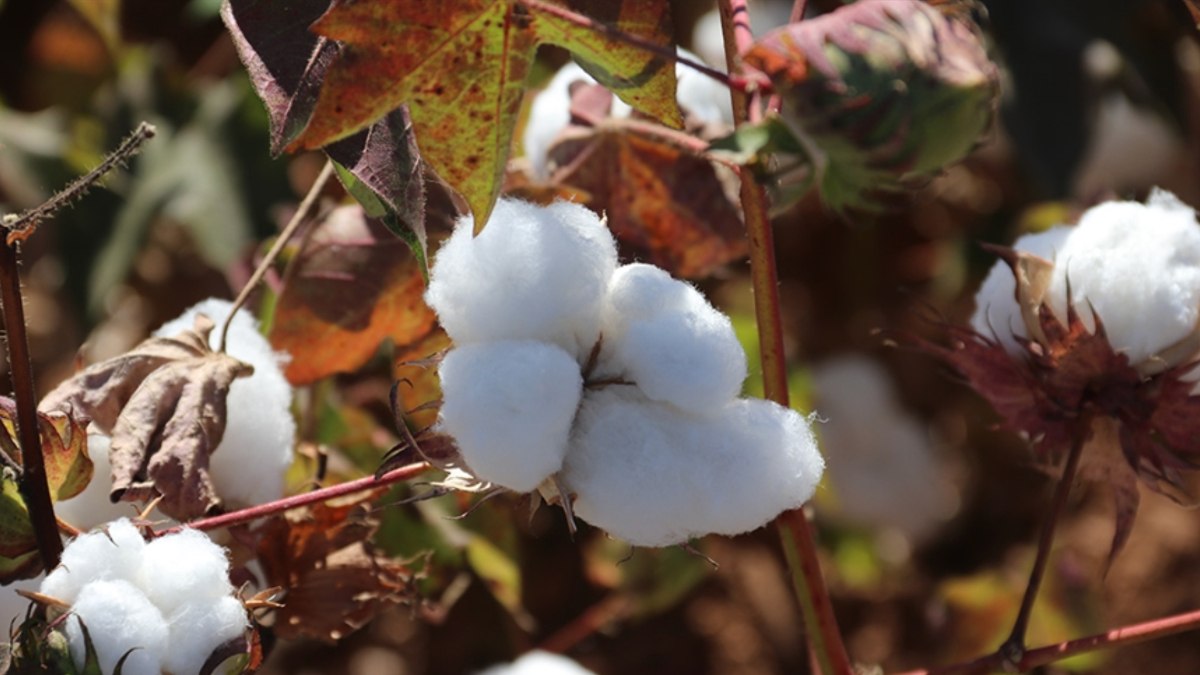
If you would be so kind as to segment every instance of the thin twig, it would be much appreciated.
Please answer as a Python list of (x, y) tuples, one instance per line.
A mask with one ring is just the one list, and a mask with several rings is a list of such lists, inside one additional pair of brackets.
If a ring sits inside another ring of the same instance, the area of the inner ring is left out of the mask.
[[(1028, 650), (1015, 666), (1016, 671), (1024, 672), (1037, 667), (1053, 663), (1086, 653), (1143, 642), (1192, 630), (1200, 629), (1200, 609), (1185, 613), (1116, 628), (1100, 633)], [(969, 661), (931, 669), (924, 669), (904, 672), (895, 675), (981, 675), (1006, 668), (1006, 659), (999, 651), (987, 656)]]
[(1040, 531), (1035, 559), (1019, 610), (1009, 637), (997, 652), (1009, 663), (1016, 664), (1023, 658), (1025, 650), (1024, 643), (1029, 621), (1040, 587), (1052, 546), (1056, 527), (1064, 510), (1079, 466), (1083, 448), (1091, 434), (1091, 415), (1084, 415), (1076, 426), (1076, 433), (1062, 474), (1056, 487), (1051, 506)]
[[(781, 405), (788, 406), (787, 375), (773, 234), (769, 220), (766, 193), (750, 172), (741, 172), (740, 197), (748, 234), (756, 321), (759, 332), (765, 396)], [(802, 613), (811, 656), (821, 672), (831, 675), (852, 675), (853, 669), (842, 640), (818, 560), (815, 540), (807, 517), (802, 508), (779, 515), (775, 522), (788, 561)], [(745, 0), (719, 0), (718, 5), (721, 17), (727, 63), (731, 73), (740, 66), (738, 56), (753, 40)], [(730, 89), (736, 127), (741, 127), (749, 120), (747, 96), (742, 92)]]
[(615, 27), (557, 5), (547, 3), (542, 0), (520, 0), (521, 4), (531, 10), (566, 20), (576, 25), (593, 30), (613, 39), (633, 46), (672, 62), (684, 65), (721, 83), (734, 90), (743, 91), (755, 89), (770, 89), (771, 83), (763, 77), (748, 78), (744, 76), (732, 75), (681, 55), (672, 47), (664, 46), (621, 30)]
[(536, 649), (553, 653), (564, 654), (579, 643), (600, 631), (627, 613), (633, 606), (632, 600), (623, 593), (613, 593), (590, 607), (577, 617), (545, 639)]
[(49, 571), (58, 565), (63, 550), (50, 494), (41, 442), (36, 408), (37, 400), (25, 322), (16, 248), (15, 244), (0, 244), (0, 301), (2, 305), (9, 363), (17, 412), (17, 432), (21, 450), (23, 472), (18, 485), (29, 512), (37, 545), (44, 569)]
[(196, 520), (183, 525), (176, 526), (154, 533), (155, 537), (180, 531), (185, 527), (205, 531), (249, 523), (259, 519), (276, 515), (294, 509), (352, 494), (390, 485), (417, 476), (429, 469), (430, 465), (424, 461), (395, 469), (379, 477), (370, 476), (263, 504), (216, 516)]
[(323, 168), (290, 220), (244, 286), (235, 300), (232, 309), (222, 325), (217, 352), (225, 352), (227, 335), (235, 314), (246, 302), (250, 294), (257, 286), (294, 233), (302, 223), (319, 196), (324, 186), (335, 171), (331, 160), (327, 160)]
[(43, 203), (18, 215), (7, 216), (0, 221), (0, 227), (8, 231), (5, 242), (11, 245), (16, 241), (25, 239), (33, 233), (39, 223), (80, 198), (107, 173), (117, 167), (123, 166), (135, 155), (139, 152), (143, 144), (156, 134), (155, 126), (143, 121), (133, 133), (124, 139), (96, 168), (81, 176)]

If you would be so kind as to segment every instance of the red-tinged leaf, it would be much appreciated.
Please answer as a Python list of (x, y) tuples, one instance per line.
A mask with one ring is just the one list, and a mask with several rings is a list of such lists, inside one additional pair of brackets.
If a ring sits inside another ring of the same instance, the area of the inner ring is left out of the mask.
[[(38, 412), (39, 431), (41, 446), (51, 498), (55, 501), (67, 499), (76, 495), (86, 487), (92, 476), (93, 464), (87, 452), (86, 421), (81, 421), (62, 411)], [(6, 439), (17, 439), (16, 428), (17, 412), (15, 402), (7, 397), (0, 397), (0, 434), (7, 434)], [(19, 463), (22, 457), (18, 454), (12, 458)]]
[(574, 127), (548, 151), (551, 162), (559, 167), (550, 178), (558, 188), (588, 195), (584, 203), (593, 210), (605, 214), (609, 228), (621, 244), (623, 255), (660, 266), (676, 276), (690, 278), (707, 277), (720, 267), (745, 255), (748, 246), (736, 201), (736, 191), (720, 173), (717, 166), (687, 147), (617, 120), (607, 121), (594, 128)]
[[(502, 182), (524, 86), (538, 43), (557, 43), (579, 54), (593, 73), (627, 102), (677, 127), (681, 122), (674, 98), (674, 70), (665, 60), (517, 0), (464, 0), (450, 4), (386, 0), (367, 2), (336, 1), (312, 28), (319, 34), (338, 42), (343, 47), (328, 70), (310, 124), (290, 148), (321, 147), (360, 130), (404, 103), (409, 105), (418, 142), (432, 168), (466, 198), (480, 228), (486, 223)], [(666, 46), (670, 38), (667, 1), (651, 0), (621, 3), (586, 3), (586, 10), (611, 9), (599, 18), (611, 21), (616, 28)]]
[(337, 209), (321, 222), (296, 261), (294, 273), (280, 297), (270, 337), (273, 346), (293, 356), (284, 373), (296, 385), (309, 383), (334, 373), (352, 371), (366, 362), (387, 338), (402, 346), (420, 339), (432, 329), (436, 317), (423, 300), (424, 284), (419, 265), (403, 242), (395, 238), (379, 220), (367, 218), (360, 206), (348, 206)]
[[(229, 0), (222, 5), (221, 14), (258, 93), (266, 106), (270, 118), (272, 151), (278, 153), (307, 125), (317, 100), (318, 89), (328, 67), (340, 48), (335, 42), (310, 32), (309, 27), (329, 9), (330, 0)], [(370, 214), (376, 217), (390, 216), (396, 220), (393, 229), (424, 256), (425, 250), (424, 209), (425, 201), (420, 159), (406, 109), (395, 109), (363, 131), (328, 146), (325, 152), (350, 175), (342, 177), (350, 192), (369, 209), (377, 203), (382, 210)]]
[(379, 493), (369, 493), (349, 499), (316, 505), (308, 509), (293, 512), (266, 525), (257, 550), (268, 584), (282, 587), (285, 592), (283, 607), (276, 612), (275, 631), (281, 638), (305, 637), (334, 642), (360, 628), (382, 610), (411, 599), (413, 573), (405, 566), (376, 553), (369, 540), (378, 523), (367, 515), (366, 501)]
[(171, 337), (148, 339), (128, 353), (86, 368), (48, 394), (39, 406), (44, 410), (69, 410), (87, 417), (111, 434), (112, 499), (148, 500), (160, 495), (159, 509), (180, 521), (211, 513), (222, 506), (208, 471), (209, 457), (221, 442), (226, 424), (226, 399), (233, 380), (252, 374), (254, 368), (209, 347), (209, 336), (215, 325), (204, 315), (197, 317), (195, 328)]

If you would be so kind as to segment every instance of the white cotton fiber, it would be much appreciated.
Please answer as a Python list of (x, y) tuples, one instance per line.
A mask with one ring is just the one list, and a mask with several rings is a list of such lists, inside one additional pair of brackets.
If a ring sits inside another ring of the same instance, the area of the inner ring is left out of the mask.
[(639, 263), (621, 266), (612, 277), (604, 311), (603, 334), (604, 357), (600, 373), (632, 380), (650, 399), (667, 402), (687, 411), (705, 413), (725, 405), (737, 397), (747, 373), (746, 357), (728, 317), (711, 306), (702, 294), (688, 284), (672, 278), (663, 269)]
[(763, 400), (739, 399), (708, 415), (693, 415), (646, 399), (635, 387), (615, 385), (588, 394), (579, 415), (562, 476), (575, 497), (575, 515), (635, 545), (660, 546), (680, 543), (710, 533), (734, 535), (760, 527), (782, 511), (800, 506), (812, 495), (824, 466), (806, 418), (793, 411)]
[(94, 467), (93, 476), (84, 490), (72, 498), (55, 503), (56, 515), (71, 525), (82, 530), (88, 530), (107, 522), (130, 516), (136, 515), (138, 507), (134, 504), (127, 502), (112, 503), (109, 497), (112, 484), (109, 457), (111, 439), (93, 426), (88, 429), (87, 439), (89, 456), (92, 460)]
[[(274, 351), (264, 336), (258, 331), (257, 322), (249, 312), (240, 309), (234, 317), (227, 340), (227, 354), (255, 367), (253, 375), (233, 381), (227, 401), (228, 421), (223, 439), (210, 459), (210, 473), (220, 496), (232, 507), (261, 504), (283, 496), (285, 472), (292, 462), (295, 439), (295, 423), (290, 411), (292, 391), (280, 367), (288, 357)], [(180, 317), (165, 324), (154, 332), (155, 336), (170, 336), (193, 327), (195, 315), (205, 313), (216, 325), (210, 337), (210, 344), (216, 349), (222, 324), (232, 308), (232, 302), (219, 299), (208, 299), (190, 308)]]
[(1059, 250), (1051, 291), (1057, 306), (1065, 310), (1068, 284), (1074, 308), (1091, 329), (1091, 308), (1102, 321), (1111, 346), (1127, 355), (1133, 365), (1144, 362), (1195, 331), (1200, 312), (1200, 230), (1193, 210), (1170, 193), (1155, 189), (1146, 205), (1133, 202), (1108, 202), (1088, 210)]
[(890, 377), (878, 362), (855, 354), (827, 360), (813, 367), (811, 373), (822, 423), (816, 426), (827, 465), (827, 477), (836, 497), (833, 509), (841, 518), (863, 526), (899, 531), (910, 540), (921, 540), (952, 515), (957, 504), (957, 494), (935, 452), (928, 432), (915, 418), (904, 411), (895, 395)]
[[(173, 642), (163, 660), (163, 669), (175, 675), (199, 673), (201, 667), (217, 647), (242, 635), (248, 624), (246, 612), (240, 601), (233, 596), (225, 596), (211, 602), (185, 604), (167, 618)], [(173, 639), (184, 635), (187, 639)]]
[[(43, 581), (39, 591), (71, 605), (71, 613), (83, 619), (96, 646), (104, 673), (111, 673), (113, 665), (130, 647), (139, 647), (126, 663), (123, 673), (194, 675), (216, 647), (239, 636), (247, 624), (246, 614), (228, 578), (228, 562), (224, 551), (201, 532), (190, 530), (164, 536), (146, 545), (139, 531), (126, 519), (109, 523), (104, 530), (84, 534), (69, 542), (63, 553), (62, 564)], [(81, 665), (84, 653), (82, 635), (74, 619), (66, 624), (74, 660)]]
[[(1025, 338), (1028, 334), (1020, 309), (1015, 299), (1016, 285), (1012, 270), (1006, 262), (1000, 260), (993, 265), (976, 295), (976, 309), (970, 323), (976, 332), (997, 339), (1009, 353), (1016, 353), (1019, 347), (1016, 337)], [(1069, 226), (1060, 225), (1041, 232), (1023, 235), (1011, 246), (1014, 250), (1035, 255), (1053, 262), (1073, 228)]]
[(81, 535), (70, 541), (63, 551), (60, 564), (43, 581), (40, 591), (68, 603), (73, 603), (85, 585), (97, 580), (121, 580), (136, 583), (140, 574), (145, 543), (140, 533), (126, 518), (109, 523), (99, 529)]
[(595, 675), (567, 657), (539, 650), (535, 650), (525, 654), (510, 664), (504, 664), (493, 666), (477, 675)]
[(582, 379), (579, 366), (573, 357), (555, 345), (532, 341), (503, 341), (459, 346), (446, 355), (439, 368), (443, 397), (440, 426), (455, 438), (463, 458), (477, 478), (520, 492), (531, 491), (561, 467), (573, 418), (581, 397)]
[(234, 590), (228, 578), (228, 563), (224, 550), (203, 533), (195, 530), (186, 529), (176, 534), (158, 538), (145, 546), (138, 583), (148, 597), (164, 614), (169, 616), (188, 603), (212, 603), (225, 596), (230, 596)]
[(72, 658), (77, 667), (82, 668), (86, 653), (85, 642), (79, 622), (83, 622), (86, 626), (103, 673), (112, 673), (117, 663), (126, 653), (131, 652), (122, 667), (122, 675), (160, 675), (163, 656), (172, 644), (166, 622), (162, 614), (142, 593), (137, 587), (125, 580), (101, 580), (86, 584), (73, 604), (66, 626)]
[(599, 333), (599, 315), (607, 282), (616, 266), (616, 248), (612, 236), (600, 218), (582, 206), (560, 201), (545, 207), (510, 199), (499, 200), (485, 229), (479, 236), (473, 236), (473, 220), (469, 215), (459, 220), (455, 231), (436, 254), (425, 298), (454, 342), (459, 345), (500, 340), (539, 340), (555, 343), (576, 357), (589, 353)]

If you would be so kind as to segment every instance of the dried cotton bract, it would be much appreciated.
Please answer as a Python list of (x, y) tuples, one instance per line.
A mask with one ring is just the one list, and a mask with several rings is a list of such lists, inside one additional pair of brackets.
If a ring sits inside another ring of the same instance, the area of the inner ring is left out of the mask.
[(39, 591), (71, 605), (65, 625), (73, 661), (81, 668), (85, 657), (85, 639), (79, 622), (85, 624), (103, 672), (111, 674), (120, 658), (128, 653), (122, 669), (123, 675), (196, 675), (216, 648), (242, 635), (248, 623), (246, 613), (228, 578), (228, 563), (223, 550), (201, 533), (190, 529), (146, 543), (132, 523), (123, 519), (109, 523), (104, 530), (81, 535), (68, 544), (62, 555), (62, 564), (46, 577)]
[[(733, 535), (760, 527), (782, 511), (799, 506), (810, 497), (824, 467), (806, 418), (767, 401), (737, 399), (746, 371), (746, 358), (729, 321), (694, 288), (647, 264), (615, 266), (615, 244), (598, 217), (579, 207), (559, 202), (547, 208), (501, 199), (482, 234), (472, 239), (473, 222), (467, 217), (434, 261), (427, 299), (458, 346), (441, 362), (443, 404), (439, 426), (457, 439), (462, 459), (477, 479), (521, 492), (546, 487), (550, 479), (573, 500), (575, 514), (636, 545), (662, 546), (713, 533)], [(547, 260), (557, 252), (571, 262)]]

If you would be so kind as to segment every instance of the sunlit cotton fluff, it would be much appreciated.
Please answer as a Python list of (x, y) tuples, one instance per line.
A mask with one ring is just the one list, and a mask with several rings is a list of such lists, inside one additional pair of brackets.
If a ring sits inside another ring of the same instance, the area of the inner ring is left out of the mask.
[(500, 340), (539, 340), (556, 344), (575, 357), (588, 354), (600, 333), (600, 312), (608, 280), (617, 264), (615, 240), (598, 216), (580, 205), (560, 201), (546, 207), (511, 199), (501, 199), (496, 205), (484, 231), (477, 236), (473, 235), (474, 218), (464, 216), (435, 258), (425, 299), (438, 315), (442, 326), (457, 345)]
[(44, 579), (40, 592), (71, 605), (66, 627), (73, 660), (81, 668), (86, 651), (80, 621), (86, 625), (104, 674), (109, 674), (123, 655), (133, 649), (122, 670), (125, 675), (195, 675), (215, 648), (240, 636), (248, 624), (245, 611), (233, 594), (225, 553), (204, 534), (190, 530), (163, 536), (147, 544), (130, 521), (123, 519), (73, 539), (64, 550), (61, 564)]
[(501, 341), (492, 343), (462, 345), (450, 351), (439, 366), (444, 403), (441, 409), (440, 426), (455, 438), (462, 455), (475, 477), (520, 492), (530, 491), (561, 468), (573, 419), (580, 400), (583, 384), (578, 363), (558, 346), (534, 341)]
[(739, 399), (706, 415), (695, 415), (647, 399), (633, 386), (615, 385), (588, 394), (579, 414), (562, 476), (568, 489), (575, 494), (574, 509), (579, 517), (634, 545), (661, 546), (680, 543), (709, 533), (736, 535), (764, 525), (782, 511), (798, 507), (811, 497), (824, 466), (807, 420), (797, 412), (760, 399)]
[(1200, 313), (1200, 230), (1193, 209), (1168, 192), (1155, 189), (1145, 205), (1135, 202), (1107, 202), (1088, 210), (1060, 248), (1049, 293), (1057, 314), (1064, 316), (1068, 286), (1074, 308), (1088, 327), (1093, 328), (1092, 311), (1100, 318), (1113, 349), (1126, 354), (1132, 364), (1142, 364), (1195, 331)]
[(738, 396), (747, 373), (746, 357), (727, 316), (715, 309), (695, 288), (652, 265), (630, 264), (619, 268), (611, 279), (604, 311), (602, 373), (625, 378), (634, 382), (649, 399), (667, 402), (687, 411), (705, 413), (728, 403)]
[[(210, 457), (209, 471), (218, 493), (227, 505), (242, 506), (261, 504), (282, 497), (284, 489), (284, 474), (292, 462), (295, 439), (295, 422), (290, 412), (292, 390), (281, 369), (288, 356), (275, 351), (259, 331), (257, 322), (249, 312), (239, 309), (232, 321), (227, 339), (226, 351), (229, 355), (253, 366), (255, 372), (250, 376), (233, 380), (227, 400), (227, 424), (222, 440)], [(218, 346), (221, 326), (232, 309), (232, 302), (220, 299), (208, 299), (190, 308), (179, 317), (165, 324), (153, 333), (158, 337), (172, 336), (193, 327), (195, 316), (203, 312), (217, 325), (210, 335), (210, 344), (214, 349)]]
[(586, 669), (567, 657), (539, 650), (535, 650), (525, 654), (510, 664), (500, 664), (482, 671), (477, 675), (595, 675), (592, 671)]
[[(1012, 270), (1008, 264), (1002, 260), (995, 263), (984, 280), (976, 296), (976, 308), (970, 322), (976, 332), (997, 339), (1011, 353), (1016, 353), (1019, 348), (1017, 338), (1028, 338), (1028, 332), (1015, 298), (1016, 285)], [(1044, 231), (1021, 236), (1012, 246), (1014, 250), (1038, 256), (1052, 262), (1056, 259), (1057, 253), (1073, 230), (1071, 226), (1059, 225)]]

